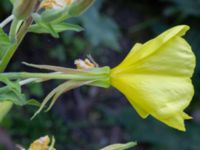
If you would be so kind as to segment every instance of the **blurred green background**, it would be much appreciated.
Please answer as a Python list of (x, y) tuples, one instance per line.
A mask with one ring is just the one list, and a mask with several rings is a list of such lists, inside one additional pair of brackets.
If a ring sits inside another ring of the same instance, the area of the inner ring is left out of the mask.
[[(26, 146), (34, 139), (47, 134), (56, 136), (56, 148), (59, 150), (94, 150), (112, 143), (134, 141), (138, 141), (138, 145), (134, 150), (200, 150), (200, 144), (200, 79), (200, 54), (199, 50), (200, 44), (200, 0), (117, 0), (113, 1), (97, 0), (95, 4), (83, 15), (70, 21), (79, 24), (84, 27), (84, 31), (79, 33), (71, 32), (62, 33), (60, 39), (55, 39), (48, 35), (42, 35), (28, 34), (13, 58), (7, 71), (32, 71), (31, 69), (22, 65), (21, 62), (25, 61), (38, 64), (43, 64), (58, 65), (66, 67), (74, 67), (74, 59), (81, 58), (85, 58), (87, 54), (91, 54), (94, 58), (101, 66), (108, 65), (113, 67), (119, 63), (124, 58), (135, 42), (144, 42), (150, 39), (166, 29), (179, 24), (188, 24), (191, 28), (186, 37), (189, 42), (192, 46), (197, 58), (197, 65), (193, 79), (196, 92), (193, 101), (187, 111), (194, 119), (186, 122), (187, 132), (179, 132), (164, 125), (150, 117), (144, 120), (139, 117), (134, 110), (128, 103), (124, 96), (114, 89), (103, 89), (91, 87), (85, 87), (71, 91), (61, 96), (51, 111), (47, 113), (43, 113), (31, 121), (30, 118), (36, 110), (36, 107), (27, 106), (22, 108), (14, 107), (5, 119), (1, 125), (0, 134), (0, 144), (5, 144), (6, 138), (10, 143), (17, 143)], [(40, 100), (59, 82), (53, 81), (42, 84), (33, 84), (23, 89), (27, 96)], [(1, 0), (0, 5), (0, 21), (7, 17), (11, 11), (10, 3), (6, 0)], [(9, 31), (7, 26), (4, 31)]]

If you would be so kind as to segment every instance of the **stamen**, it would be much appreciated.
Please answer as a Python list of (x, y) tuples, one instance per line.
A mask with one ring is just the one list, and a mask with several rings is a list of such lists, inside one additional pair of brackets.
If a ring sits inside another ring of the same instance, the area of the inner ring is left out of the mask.
[(76, 65), (77, 69), (90, 69), (96, 67), (95, 64), (93, 64), (89, 59), (81, 60), (83, 59), (79, 59), (75, 60), (74, 64)]

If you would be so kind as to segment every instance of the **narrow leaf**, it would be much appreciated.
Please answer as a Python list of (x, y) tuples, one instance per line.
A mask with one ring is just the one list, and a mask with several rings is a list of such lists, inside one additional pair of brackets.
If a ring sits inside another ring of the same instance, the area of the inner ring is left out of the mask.
[[(63, 23), (55, 24), (51, 24), (51, 26), (56, 33), (58, 33), (66, 31), (74, 31), (79, 32), (83, 30), (83, 28), (81, 26), (73, 24), (68, 24), (70, 23), (61, 22)], [(48, 28), (41, 27), (39, 24), (35, 24), (33, 25), (29, 28), (29, 32), (37, 33), (41, 34), (42, 33), (49, 33), (49, 32)]]
[(74, 69), (62, 67), (57, 66), (45, 65), (41, 65), (31, 64), (26, 62), (22, 62), (24, 65), (35, 68), (40, 69), (49, 70), (53, 71), (60, 72), (68, 74), (77, 74), (84, 73), (88, 73), (86, 70)]
[(47, 110), (47, 111), (50, 110), (50, 109), (53, 105), (59, 96), (65, 92), (69, 91), (75, 88), (77, 88), (81, 86), (89, 84), (95, 81), (74, 81), (73, 80), (65, 82), (54, 89), (46, 96), (42, 103), (40, 107), (35, 113), (31, 119), (35, 118), (41, 111), (50, 100), (52, 99), (51, 103)]

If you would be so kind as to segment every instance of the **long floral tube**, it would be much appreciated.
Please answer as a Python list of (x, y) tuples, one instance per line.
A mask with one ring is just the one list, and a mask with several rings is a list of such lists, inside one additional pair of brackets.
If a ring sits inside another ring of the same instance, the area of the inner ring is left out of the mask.
[[(62, 67), (59, 67), (60, 71), (59, 69), (60, 72), (43, 73), (27, 72), (18, 72), (6, 73), (2, 73), (0, 74), (0, 78), (5, 77), (11, 79), (11, 80), (16, 79), (37, 78), (35, 79), (53, 79), (70, 80), (86, 81), (91, 80), (104, 80), (109, 77), (110, 68), (108, 67), (97, 68), (93, 68), (88, 70), (81, 70), (68, 68), (60, 69)], [(41, 65), (33, 65), (36, 66), (43, 66)], [(49, 66), (50, 69), (50, 67), (54, 68), (56, 67)], [(107, 80), (109, 80), (108, 78)]]

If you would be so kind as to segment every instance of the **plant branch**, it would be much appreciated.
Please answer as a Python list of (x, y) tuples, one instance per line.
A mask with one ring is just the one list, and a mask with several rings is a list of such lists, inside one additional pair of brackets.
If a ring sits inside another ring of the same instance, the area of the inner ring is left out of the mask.
[[(16, 37), (16, 43), (12, 45), (14, 46), (8, 50), (3, 57), (0, 64), (0, 72), (3, 72), (6, 68), (10, 60), (21, 43), (23, 39), (27, 33), (29, 28), (33, 21), (33, 18), (31, 16), (25, 20), (17, 33), (15, 39)], [(37, 11), (39, 6), (39, 1), (38, 4), (36, 6), (35, 11)], [(14, 31), (12, 31), (13, 33), (14, 35)]]
[(5, 19), (5, 20), (0, 23), (0, 28), (3, 28), (14, 19), (14, 15), (10, 15), (10, 16)]

